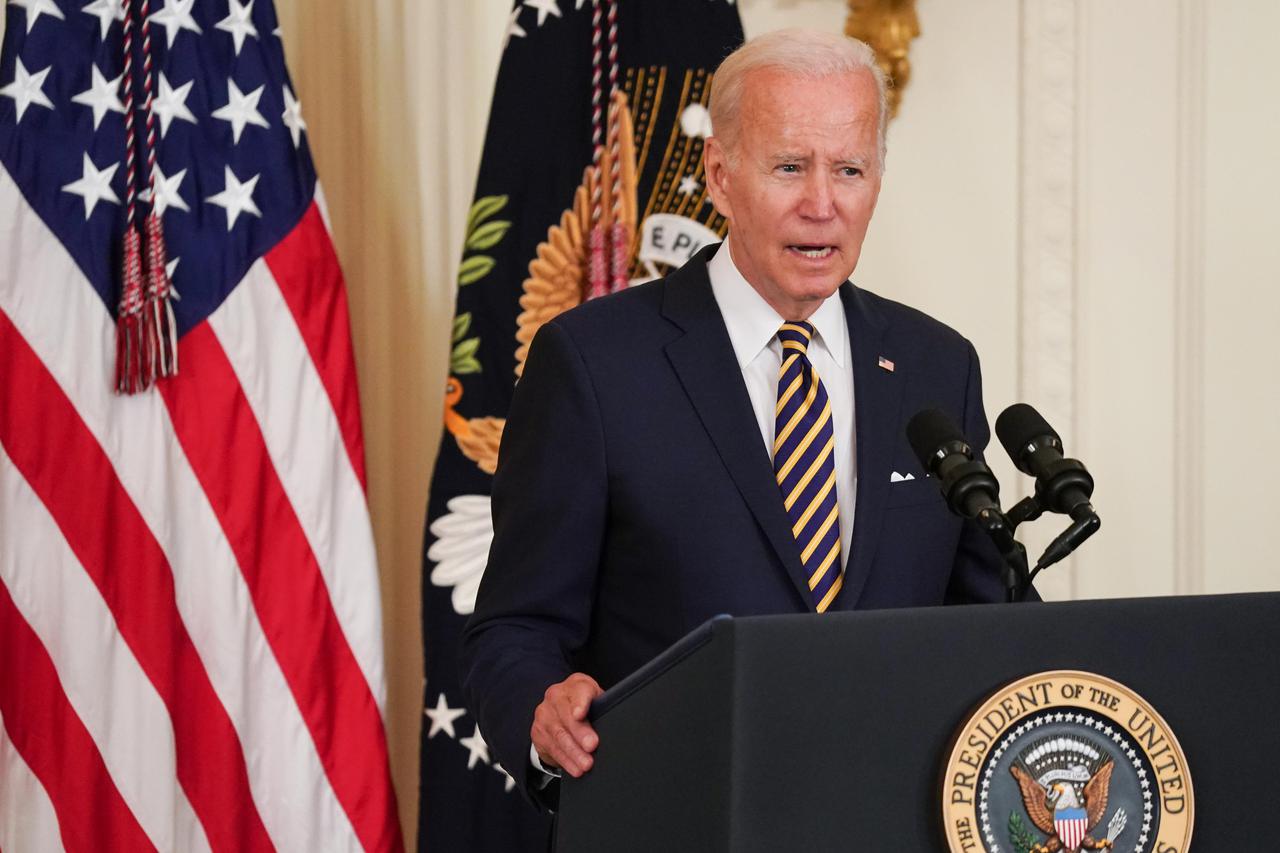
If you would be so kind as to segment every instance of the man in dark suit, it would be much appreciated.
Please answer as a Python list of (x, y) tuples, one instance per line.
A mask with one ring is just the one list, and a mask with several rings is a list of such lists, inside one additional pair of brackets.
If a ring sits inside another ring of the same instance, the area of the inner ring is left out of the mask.
[(725, 61), (715, 76), (711, 107), (715, 133), (705, 153), (708, 190), (731, 226), (727, 243), (707, 248), (665, 279), (583, 305), (544, 325), (534, 341), (510, 410), (493, 489), (494, 539), (476, 607), (463, 638), (463, 684), (469, 704), (499, 761), (536, 799), (554, 773), (587, 773), (598, 738), (585, 717), (591, 699), (711, 616), (916, 606), (1001, 599), (997, 554), (977, 529), (948, 513), (937, 490), (913, 458), (902, 431), (911, 414), (934, 405), (950, 412), (979, 449), (988, 441), (977, 358), (969, 341), (924, 314), (849, 285), (879, 192), (884, 159), (884, 82), (866, 45), (834, 36), (785, 30), (751, 41)]

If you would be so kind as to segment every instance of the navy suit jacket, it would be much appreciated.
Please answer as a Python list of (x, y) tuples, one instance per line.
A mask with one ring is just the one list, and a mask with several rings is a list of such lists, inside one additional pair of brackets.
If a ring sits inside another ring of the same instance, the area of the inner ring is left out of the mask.
[[(533, 343), (509, 412), (493, 487), (494, 540), (475, 609), (461, 643), (462, 682), (468, 703), (497, 759), (526, 789), (531, 718), (547, 687), (578, 670), (592, 675), (606, 689), (714, 614), (796, 613), (815, 610), (799, 554), (732, 345), (710, 286), (706, 263), (716, 248), (710, 247), (664, 279), (581, 305), (543, 326)], [(838, 609), (886, 608), (1003, 600), (998, 554), (977, 528), (948, 512), (935, 481), (925, 477), (904, 436), (905, 423), (920, 409), (936, 406), (951, 414), (977, 449), (989, 440), (976, 353), (966, 338), (915, 310), (846, 284), (839, 289), (850, 331), (855, 406), (857, 487), (852, 543)], [(891, 473), (914, 474), (914, 480), (890, 483)]]

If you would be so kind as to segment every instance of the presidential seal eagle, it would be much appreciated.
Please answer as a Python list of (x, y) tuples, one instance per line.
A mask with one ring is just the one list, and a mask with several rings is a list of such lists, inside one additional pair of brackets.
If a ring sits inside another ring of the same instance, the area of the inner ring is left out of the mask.
[(1010, 771), (1019, 784), (1025, 809), (1035, 826), (1049, 837), (1044, 843), (1034, 845), (1029, 853), (1055, 853), (1061, 851), (1099, 850), (1115, 847), (1112, 838), (1095, 839), (1091, 834), (1105, 815), (1114, 763), (1108, 759), (1089, 777), (1079, 765), (1071, 769), (1087, 778), (1082, 794), (1083, 804), (1071, 779), (1074, 775), (1059, 780), (1043, 777), (1038, 780), (1019, 762), (1011, 766)]

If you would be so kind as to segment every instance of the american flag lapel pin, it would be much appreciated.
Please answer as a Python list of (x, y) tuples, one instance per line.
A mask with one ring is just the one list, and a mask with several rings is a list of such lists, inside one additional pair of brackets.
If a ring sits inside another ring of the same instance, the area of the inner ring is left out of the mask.
[(892, 373), (895, 369), (895, 365), (893, 361), (882, 355), (878, 357), (878, 366), (888, 372)]

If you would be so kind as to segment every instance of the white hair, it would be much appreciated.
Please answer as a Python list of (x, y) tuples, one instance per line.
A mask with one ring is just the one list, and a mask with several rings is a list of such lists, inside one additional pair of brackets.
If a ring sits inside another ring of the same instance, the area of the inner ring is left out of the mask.
[(778, 69), (791, 74), (818, 79), (867, 69), (875, 79), (878, 96), (878, 164), (880, 171), (884, 170), (886, 146), (886, 126), (888, 111), (885, 75), (876, 62), (874, 51), (862, 41), (833, 33), (789, 27), (752, 38), (734, 51), (720, 64), (713, 77), (709, 108), (714, 135), (720, 139), (731, 159), (735, 159), (739, 114), (747, 77), (756, 70)]

